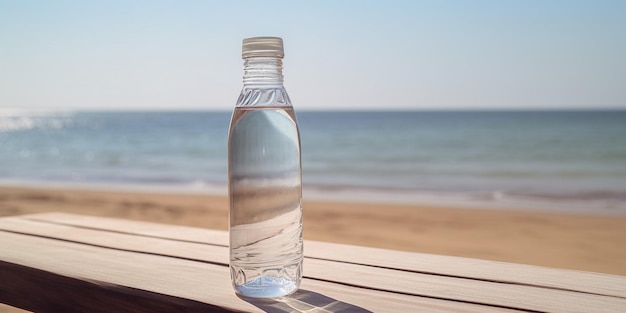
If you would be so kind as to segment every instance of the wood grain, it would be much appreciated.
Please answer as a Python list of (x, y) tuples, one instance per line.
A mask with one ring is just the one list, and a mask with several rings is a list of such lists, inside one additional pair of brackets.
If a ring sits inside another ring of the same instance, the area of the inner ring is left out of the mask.
[[(478, 312), (501, 311), (559, 312), (626, 312), (626, 277), (453, 257), (449, 257), (307, 241), (305, 245), (304, 281), (300, 293), (278, 300), (243, 300), (235, 296), (229, 283), (227, 232), (115, 219), (56, 213), (0, 218), (0, 281), (11, 283), (0, 284), (0, 302), (35, 311), (46, 312), (206, 312), (211, 311), (282, 312), (316, 310), (323, 312), (420, 312)], [(69, 298), (78, 305), (73, 309), (67, 306)], [(35, 300), (29, 300), (28, 294), (36, 294)]]
[[(12, 273), (12, 265), (21, 265), (25, 270), (18, 275), (0, 276), (1, 281), (10, 283), (0, 285), (0, 301), (15, 306), (25, 308), (24, 300), (32, 305), (43, 305), (39, 309), (27, 308), (34, 311), (49, 312), (69, 302), (77, 303), (88, 302), (116, 297), (120, 292), (129, 293), (128, 298), (135, 301), (122, 301), (125, 306), (117, 305), (113, 311), (107, 301), (98, 301), (100, 308), (84, 303), (87, 310), (83, 310), (83, 304), (79, 305), (80, 309), (71, 312), (160, 312), (144, 309), (141, 299), (134, 298), (144, 296), (158, 302), (160, 297), (150, 297), (160, 294), (192, 301), (188, 303), (179, 303), (167, 297), (163, 306), (178, 305), (195, 307), (196, 302), (207, 304), (208, 312), (216, 308), (223, 311), (242, 312), (264, 312), (263, 307), (270, 304), (243, 300), (237, 297), (232, 290), (227, 267), (201, 262), (163, 256), (104, 248), (52, 239), (0, 231), (0, 244), (3, 262), (0, 266), (8, 264), (9, 268), (1, 274)], [(272, 305), (302, 305), (300, 297), (312, 297), (313, 304), (321, 298), (331, 299), (335, 306), (349, 308), (348, 312), (409, 312), (413, 310), (445, 312), (456, 311), (467, 312), (502, 311), (496, 308), (367, 289), (310, 279), (304, 279), (300, 293), (293, 296), (271, 301)], [(30, 269), (35, 277), (44, 273), (48, 273), (43, 276), (47, 282), (45, 288), (38, 287), (43, 280), (31, 278)], [(70, 284), (67, 291), (64, 278), (79, 281), (74, 285)], [(83, 282), (91, 283), (87, 293), (82, 293)], [(40, 302), (30, 302), (31, 298), (44, 298)], [(22, 286), (16, 292), (13, 286)], [(38, 294), (28, 291), (30, 287)], [(137, 289), (145, 293), (136, 294)]]
[[(436, 274), (505, 283), (536, 286), (613, 296), (626, 298), (626, 281), (624, 276), (578, 271), (555, 269), (543, 267), (502, 262), (407, 252), (313, 241), (307, 241), (305, 248), (305, 256), (309, 258), (331, 259), (335, 261), (398, 269), (423, 273)], [(27, 215), (21, 218), (82, 227), (164, 238), (224, 246), (228, 246), (228, 236), (227, 232), (143, 222), (60, 213), (45, 213), (47, 214)]]

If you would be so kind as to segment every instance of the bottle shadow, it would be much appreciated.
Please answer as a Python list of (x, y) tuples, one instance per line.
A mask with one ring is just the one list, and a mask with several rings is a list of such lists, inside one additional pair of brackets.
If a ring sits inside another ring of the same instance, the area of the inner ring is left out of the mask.
[(307, 290), (301, 289), (292, 294), (287, 296), (276, 298), (250, 298), (238, 295), (243, 300), (259, 308), (268, 313), (298, 312), (335, 313), (339, 312), (344, 313), (369, 313), (373, 312), (349, 303), (343, 302), (321, 294)]

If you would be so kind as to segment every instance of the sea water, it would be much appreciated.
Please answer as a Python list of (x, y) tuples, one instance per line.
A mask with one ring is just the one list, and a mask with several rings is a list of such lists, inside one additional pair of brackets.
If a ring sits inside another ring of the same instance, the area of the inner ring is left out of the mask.
[(276, 297), (292, 293), (298, 289), (302, 275), (302, 226), (301, 189), (300, 140), (294, 113), (292, 107), (269, 107), (245, 108), (237, 107), (233, 114), (229, 136), (229, 174), (230, 204), (230, 268), (234, 287), (237, 293), (245, 296), (260, 297)]
[[(302, 176), (304, 196), (326, 199), (371, 200), (428, 203), (432, 200), (452, 204), (492, 205), (496, 208), (516, 208), (626, 215), (626, 111), (316, 111), (298, 110), (297, 117), (302, 143)], [(19, 109), (9, 112), (0, 109), (0, 182), (19, 181), (36, 183), (108, 186), (201, 193), (226, 194), (228, 172), (227, 141), (232, 111), (201, 111), (39, 112)]]

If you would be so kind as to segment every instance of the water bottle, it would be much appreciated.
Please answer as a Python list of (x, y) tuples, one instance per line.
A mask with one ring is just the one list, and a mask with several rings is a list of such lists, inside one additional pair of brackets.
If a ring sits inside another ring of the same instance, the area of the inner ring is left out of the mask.
[(229, 132), (228, 163), (230, 209), (229, 216), (230, 252), (230, 268), (232, 283), (237, 294), (248, 297), (266, 298), (283, 296), (295, 292), (299, 287), (302, 276), (303, 244), (302, 239), (302, 216), (301, 159), (300, 138), (295, 113), (283, 84), (282, 59), (284, 55), (282, 39), (277, 37), (254, 37), (243, 40), (242, 56), (244, 61), (243, 87), (232, 116)]

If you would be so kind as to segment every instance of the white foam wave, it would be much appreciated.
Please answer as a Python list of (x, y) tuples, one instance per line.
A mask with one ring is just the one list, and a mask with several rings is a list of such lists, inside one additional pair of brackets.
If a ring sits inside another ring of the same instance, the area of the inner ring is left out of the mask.
[(24, 109), (0, 108), (0, 133), (7, 132), (24, 131), (34, 129), (60, 129), (69, 124), (71, 111), (46, 110)]

